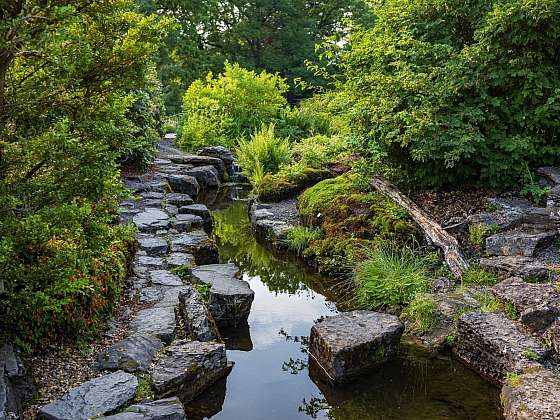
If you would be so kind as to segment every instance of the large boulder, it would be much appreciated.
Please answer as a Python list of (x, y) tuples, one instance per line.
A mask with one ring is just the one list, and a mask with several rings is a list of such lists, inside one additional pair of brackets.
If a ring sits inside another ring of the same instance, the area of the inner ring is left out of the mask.
[(187, 336), (194, 340), (203, 342), (219, 340), (220, 336), (213, 318), (199, 293), (192, 287), (187, 287), (179, 296), (179, 309), (183, 322)]
[(547, 179), (552, 186), (554, 186), (560, 184), (560, 168), (547, 166), (549, 167), (542, 167), (538, 169), (538, 173)]
[(520, 231), (513, 231), (495, 234), (486, 239), (486, 252), (492, 256), (512, 256), (519, 255), (529, 257), (535, 256), (536, 251), (551, 243), (558, 235), (558, 231), (534, 232), (535, 233)]
[(511, 320), (501, 313), (485, 313), (474, 312), (463, 315), (459, 320), (456, 337), (453, 347), (454, 354), (467, 365), (495, 382), (501, 383), (510, 372), (521, 372), (528, 367), (534, 366), (537, 361), (542, 361), (549, 357), (550, 351), (528, 333), (520, 323)]
[(148, 371), (153, 360), (162, 347), (162, 342), (157, 338), (149, 335), (136, 333), (117, 342), (97, 355), (97, 365), (100, 370), (121, 370), (129, 372), (143, 371), (144, 372)]
[(149, 274), (150, 280), (152, 285), (157, 286), (182, 286), (183, 282), (179, 276), (166, 270), (152, 270)]
[(209, 209), (203, 204), (190, 204), (192, 205), (183, 206), (179, 208), (180, 215), (193, 215), (201, 217), (202, 219), (203, 226), (206, 232), (211, 232), (213, 224), (213, 221)]
[(166, 195), (166, 201), (167, 203), (172, 205), (179, 206), (188, 205), (193, 203), (193, 199), (187, 194), (175, 193), (170, 193)]
[(231, 264), (215, 264), (198, 266), (191, 269), (191, 281), (198, 283), (202, 283), (210, 286), (208, 301), (209, 310), (213, 317), (219, 327), (239, 326), (247, 321), (254, 298), (254, 293), (247, 282), (239, 279), (240, 271), (236, 265)]
[(133, 218), (134, 223), (141, 232), (154, 232), (160, 230), (164, 230), (168, 229), (170, 224), (170, 220), (168, 214), (163, 211), (159, 209), (153, 208), (146, 208), (143, 212), (136, 214)]
[(511, 305), (519, 315), (519, 320), (533, 330), (542, 331), (551, 325), (560, 314), (560, 292), (555, 284), (540, 284), (526, 283), (520, 278), (516, 277), (512, 277), (501, 282), (492, 287), (492, 291), (497, 298), (501, 301)]
[(535, 258), (520, 256), (497, 256), (493, 257), (480, 258), (479, 262), (482, 267), (490, 270), (499, 272), (509, 276), (518, 276), (524, 278), (528, 277), (547, 278), (555, 278), (556, 274), (553, 266), (544, 263)]
[(335, 383), (348, 381), (384, 363), (395, 353), (405, 326), (397, 316), (382, 313), (367, 311), (353, 311), (322, 319), (312, 327), (309, 344), (309, 354), (322, 369), (330, 381)]
[(224, 162), (228, 175), (232, 176), (235, 172), (234, 157), (233, 153), (229, 150), (222, 146), (212, 146), (210, 147), (206, 147), (198, 151), (198, 155), (203, 156), (208, 156), (220, 159)]
[(140, 236), (138, 239), (139, 245), (141, 250), (145, 251), (148, 256), (156, 257), (157, 256), (162, 256), (166, 254), (168, 250), (168, 244), (166, 240), (162, 238), (158, 237), (150, 236)]
[(138, 384), (138, 380), (134, 375), (120, 371), (112, 373), (84, 383), (77, 387), (72, 389), (60, 399), (52, 402), (42, 408), (38, 415), (38, 419), (55, 420), (87, 420), (94, 417), (112, 412), (118, 409), (126, 404), (134, 398)]
[(217, 263), (219, 259), (218, 251), (216, 245), (203, 230), (196, 230), (191, 232), (178, 234), (171, 236), (172, 252), (185, 252), (193, 255), (195, 259), (195, 263), (200, 265)]
[(558, 373), (542, 368), (534, 368), (523, 374), (510, 379), (502, 388), (501, 399), (504, 409), (504, 420), (551, 420), (560, 418), (560, 377)]
[(184, 403), (190, 401), (219, 379), (227, 375), (231, 367), (227, 361), (225, 345), (216, 343), (184, 340), (177, 340), (164, 350), (159, 360), (153, 369), (152, 374), (153, 385), (157, 395), (163, 396), (178, 395)]
[(197, 180), (193, 177), (188, 175), (168, 175), (167, 179), (171, 188), (174, 193), (179, 193), (186, 194), (192, 197), (196, 197), (200, 191), (200, 187)]
[(132, 405), (120, 413), (102, 418), (114, 420), (186, 420), (185, 412), (181, 402), (177, 397), (152, 401), (148, 401), (141, 404)]
[(185, 171), (185, 174), (192, 176), (196, 178), (202, 190), (213, 188), (217, 188), (220, 184), (220, 180), (219, 175), (215, 167), (211, 166), (199, 166)]
[(138, 312), (131, 322), (131, 329), (136, 332), (148, 335), (152, 335), (167, 343), (173, 339), (176, 327), (176, 323), (175, 308), (172, 306), (166, 306), (164, 307), (157, 307), (145, 309)]

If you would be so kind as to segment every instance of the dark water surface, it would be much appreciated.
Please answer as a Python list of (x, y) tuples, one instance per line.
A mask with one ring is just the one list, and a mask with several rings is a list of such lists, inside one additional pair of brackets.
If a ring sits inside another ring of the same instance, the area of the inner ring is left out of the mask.
[(322, 419), (351, 420), (412, 419), (501, 419), (498, 390), (448, 356), (433, 356), (413, 346), (403, 344), (397, 357), (380, 369), (357, 382), (333, 388), (322, 382), (308, 365), (308, 357), (305, 349), (310, 329), (316, 319), (336, 312), (332, 281), (319, 277), (298, 261), (286, 255), (278, 255), (257, 242), (252, 234), (247, 214), (247, 201), (214, 200), (215, 238), (218, 244), (222, 262), (234, 262), (242, 268), (244, 278), (255, 292), (255, 298), (247, 327), (224, 332), (229, 358), (235, 365), (230, 375), (212, 388), (205, 396), (189, 405), (187, 409), (189, 419), (265, 420)]

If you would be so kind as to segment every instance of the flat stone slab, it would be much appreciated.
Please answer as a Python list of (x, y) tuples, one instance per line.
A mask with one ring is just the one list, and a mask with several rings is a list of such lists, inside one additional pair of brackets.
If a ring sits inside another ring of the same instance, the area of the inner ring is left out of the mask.
[(135, 318), (131, 322), (131, 329), (139, 333), (150, 335), (152, 335), (167, 343), (171, 341), (175, 333), (176, 325), (175, 307), (170, 306), (168, 307), (159, 307), (146, 309), (139, 311)]
[(463, 315), (460, 319), (457, 326), (457, 333), (453, 348), (454, 354), (467, 365), (486, 377), (501, 384), (509, 372), (519, 372), (538, 361), (543, 361), (550, 355), (550, 351), (530, 335), (521, 324), (508, 318), (503, 313), (483, 313), (474, 312)]
[(395, 353), (404, 329), (404, 325), (397, 316), (382, 313), (367, 311), (353, 311), (325, 318), (314, 325), (311, 330), (309, 346), (310, 357), (317, 363), (332, 382), (342, 382), (350, 380), (384, 363)]
[(157, 286), (181, 286), (184, 284), (180, 277), (172, 272), (165, 270), (153, 270), (149, 272), (149, 277), (152, 285)]
[(521, 375), (514, 381), (509, 381), (503, 386), (501, 394), (501, 399), (504, 409), (504, 419), (509, 420), (556, 419), (560, 418), (560, 376), (556, 373), (543, 368), (535, 368)]
[(114, 411), (126, 404), (134, 398), (138, 384), (138, 380), (134, 375), (120, 371), (118, 371), (86, 382), (71, 390), (60, 399), (52, 402), (41, 409), (38, 415), (38, 419), (59, 420), (85, 420)]
[(174, 308), (179, 305), (179, 298), (180, 294), (189, 288), (191, 286), (185, 285), (181, 286), (171, 287), (162, 287), (163, 294), (161, 299), (156, 303), (155, 307), (172, 307)]
[(198, 266), (191, 269), (191, 281), (206, 284), (210, 286), (208, 304), (210, 312), (219, 327), (237, 326), (246, 322), (249, 315), (254, 297), (254, 293), (247, 282), (239, 279), (240, 271), (236, 264), (215, 264)]
[(494, 271), (502, 272), (511, 276), (518, 276), (523, 278), (530, 277), (535, 277), (546, 278), (555, 276), (554, 267), (548, 265), (534, 258), (519, 256), (498, 256), (494, 257), (481, 258), (479, 261), (480, 265), (485, 268)]
[(495, 256), (499, 255), (506, 256), (512, 256), (519, 255), (529, 257), (534, 256), (535, 252), (548, 244), (557, 237), (558, 231), (552, 231), (536, 233), (531, 233), (518, 231), (500, 233), (491, 236), (486, 239), (486, 251), (488, 255)]
[(215, 244), (203, 230), (197, 230), (190, 232), (171, 236), (172, 250), (174, 252), (182, 252), (194, 255), (196, 264), (202, 265), (207, 264), (213, 264), (218, 262), (218, 251)]
[(152, 372), (153, 387), (159, 396), (178, 395), (184, 403), (190, 401), (219, 379), (227, 375), (230, 369), (227, 361), (225, 345), (216, 343), (181, 340), (177, 340), (165, 349)]
[(213, 222), (209, 209), (203, 204), (190, 204), (192, 205), (183, 206), (179, 208), (179, 214), (188, 214), (198, 216), (202, 218), (203, 225), (205, 229), (209, 232), (212, 230)]
[(186, 415), (182, 403), (178, 398), (174, 397), (175, 398), (170, 398), (147, 402), (130, 406), (120, 413), (102, 418), (114, 420), (186, 420)]
[(157, 338), (149, 335), (137, 333), (125, 338), (114, 344), (102, 352), (98, 354), (97, 361), (97, 365), (100, 370), (122, 370), (127, 372), (148, 371), (153, 360), (156, 355), (162, 348), (162, 342)]
[(157, 256), (162, 256), (166, 254), (168, 250), (168, 244), (166, 240), (162, 238), (150, 236), (151, 237), (139, 237), (138, 240), (140, 249), (145, 251), (148, 256), (156, 257)]
[(196, 197), (200, 191), (200, 187), (197, 180), (193, 176), (185, 175), (179, 175), (175, 174), (173, 175), (168, 175), (167, 179), (169, 183), (173, 192), (177, 193), (186, 194), (192, 197)]
[(560, 184), (560, 168), (547, 166), (549, 167), (542, 167), (538, 169), (538, 173), (543, 176), (547, 178), (551, 181), (553, 185), (557, 185)]
[(225, 171), (225, 164), (221, 159), (208, 156), (190, 155), (184, 155), (180, 156), (169, 157), (171, 161), (175, 163), (181, 163), (194, 166), (194, 167), (203, 166), (213, 166), (217, 171), (220, 177), (223, 178)]
[(137, 258), (137, 263), (141, 266), (147, 267), (148, 269), (157, 270), (161, 270), (165, 268), (165, 263), (163, 259), (159, 257), (155, 257), (139, 255)]
[(188, 205), (193, 203), (193, 199), (187, 194), (175, 193), (169, 193), (166, 197), (166, 203), (174, 205), (179, 207), (181, 206)]
[(141, 232), (154, 232), (160, 230), (164, 230), (169, 228), (170, 222), (168, 214), (161, 210), (156, 208), (146, 208), (143, 212), (136, 214), (133, 218), (133, 222)]
[(192, 214), (177, 214), (175, 219), (172, 223), (172, 227), (179, 232), (189, 232), (196, 228), (201, 228), (205, 225), (202, 217)]
[(216, 324), (201, 296), (194, 287), (189, 287), (180, 293), (179, 298), (179, 309), (184, 325), (186, 334), (193, 340), (204, 342), (218, 340), (220, 337)]
[(519, 315), (519, 320), (533, 330), (542, 331), (551, 325), (560, 314), (560, 292), (555, 284), (542, 284), (526, 283), (520, 278), (516, 277), (512, 277), (501, 282), (492, 287), (492, 293), (501, 301), (512, 305)]
[(165, 259), (169, 267), (173, 268), (178, 267), (185, 266), (193, 266), (195, 262), (195, 257), (191, 254), (178, 252), (174, 252)]

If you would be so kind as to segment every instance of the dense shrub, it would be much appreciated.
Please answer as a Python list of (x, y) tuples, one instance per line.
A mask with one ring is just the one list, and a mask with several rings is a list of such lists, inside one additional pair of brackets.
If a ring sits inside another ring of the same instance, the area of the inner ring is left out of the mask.
[(343, 56), (344, 82), (342, 88), (352, 125), (361, 138), (359, 148), (378, 169), (387, 169), (401, 178), (406, 175), (411, 182), (430, 186), (440, 186), (454, 183), (477, 182), (496, 187), (514, 185), (522, 176), (524, 165), (535, 166), (560, 162), (560, 143), (558, 138), (560, 103), (560, 3), (556, 0), (481, 0), (457, 1), (389, 0), (376, 6), (377, 21), (373, 29), (359, 31), (350, 37), (350, 51)]
[(191, 84), (183, 98), (184, 119), (182, 125), (180, 143), (185, 149), (196, 150), (204, 146), (221, 145), (232, 147), (236, 145), (238, 139), (249, 136), (262, 125), (281, 121), (288, 107), (284, 94), (287, 90), (287, 86), (281, 77), (263, 72), (259, 74), (242, 68), (238, 65), (226, 63), (224, 73), (215, 77), (211, 74), (204, 80), (198, 80)]

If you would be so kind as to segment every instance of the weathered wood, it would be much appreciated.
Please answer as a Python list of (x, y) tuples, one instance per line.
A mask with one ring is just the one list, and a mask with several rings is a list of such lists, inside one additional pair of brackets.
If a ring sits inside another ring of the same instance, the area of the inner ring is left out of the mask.
[(420, 208), (409, 198), (400, 192), (393, 184), (378, 176), (372, 179), (371, 185), (377, 190), (387, 196), (406, 209), (412, 218), (419, 226), (422, 230), (428, 242), (436, 246), (442, 250), (446, 262), (455, 277), (461, 278), (464, 272), (469, 269), (469, 264), (460, 250), (458, 242), (455, 238), (446, 232), (443, 227), (429, 217), (427, 213)]

